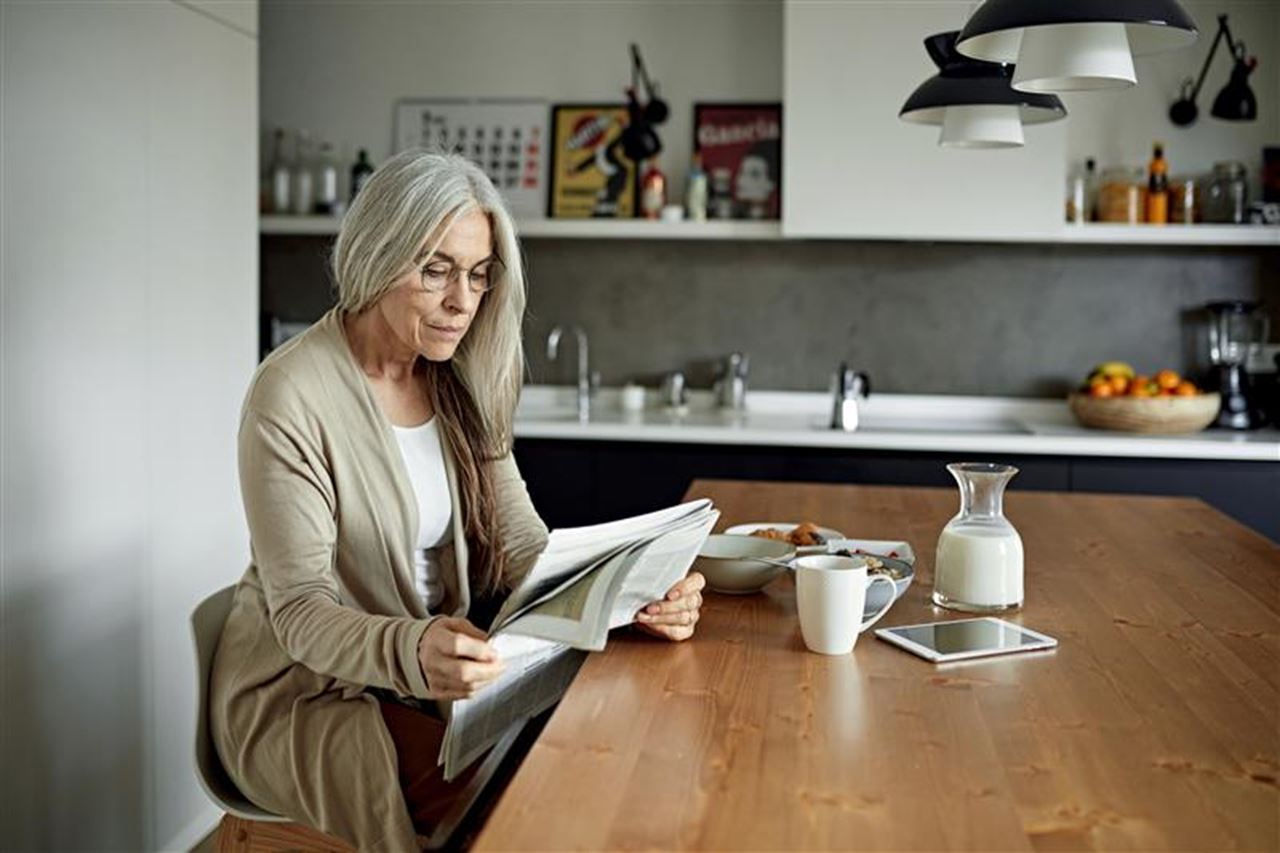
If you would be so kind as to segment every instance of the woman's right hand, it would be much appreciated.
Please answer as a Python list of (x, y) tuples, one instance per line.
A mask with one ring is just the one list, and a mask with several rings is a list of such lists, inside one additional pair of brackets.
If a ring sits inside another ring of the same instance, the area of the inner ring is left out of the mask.
[(464, 618), (441, 617), (434, 620), (423, 634), (418, 647), (419, 662), (429, 690), (429, 698), (447, 700), (469, 698), (500, 675), (505, 669), (492, 646), (487, 642), (485, 633)]

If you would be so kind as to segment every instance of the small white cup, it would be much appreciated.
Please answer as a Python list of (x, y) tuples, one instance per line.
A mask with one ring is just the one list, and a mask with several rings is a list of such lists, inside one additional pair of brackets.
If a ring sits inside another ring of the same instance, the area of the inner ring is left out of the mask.
[[(829, 555), (813, 555), (799, 558), (795, 562), (797, 601), (801, 630), (805, 644), (813, 652), (830, 655), (849, 654), (854, 648), (858, 635), (879, 620), (894, 602), (895, 592), (892, 579), (886, 574), (874, 574), (869, 579), (866, 558)], [(870, 619), (862, 620), (868, 586), (876, 581), (890, 584), (890, 594), (884, 607)]]

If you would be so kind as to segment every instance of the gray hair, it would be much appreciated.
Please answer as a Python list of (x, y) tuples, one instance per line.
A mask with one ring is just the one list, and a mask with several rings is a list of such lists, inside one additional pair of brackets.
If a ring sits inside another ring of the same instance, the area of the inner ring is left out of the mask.
[(357, 314), (375, 304), (406, 271), (434, 252), (458, 216), (476, 208), (489, 216), (499, 262), (493, 289), (484, 297), (471, 326), (452, 358), (454, 370), (469, 394), (492, 442), (509, 447), (513, 415), (522, 380), (523, 362), (521, 322), (526, 303), (526, 286), (515, 228), (504, 201), (483, 170), (462, 156), (416, 149), (403, 152), (387, 160), (366, 181), (343, 220), (331, 258), (340, 311)]

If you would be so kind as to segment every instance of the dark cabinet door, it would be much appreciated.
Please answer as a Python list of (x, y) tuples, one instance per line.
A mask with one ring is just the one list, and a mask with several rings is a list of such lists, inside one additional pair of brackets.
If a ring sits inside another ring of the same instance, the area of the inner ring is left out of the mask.
[(1079, 458), (1072, 461), (1072, 487), (1073, 491), (1186, 496), (1197, 497), (1276, 541), (1280, 541), (1280, 464), (1263, 462), (1242, 462), (1207, 460), (1090, 459)]

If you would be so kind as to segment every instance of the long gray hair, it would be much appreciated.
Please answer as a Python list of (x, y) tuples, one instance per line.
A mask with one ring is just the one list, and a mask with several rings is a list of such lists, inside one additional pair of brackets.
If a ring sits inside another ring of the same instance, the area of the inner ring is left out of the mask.
[(488, 438), (498, 452), (510, 445), (513, 415), (522, 382), (523, 362), (521, 322), (526, 304), (526, 284), (515, 228), (502, 198), (481, 168), (459, 155), (411, 149), (389, 159), (370, 176), (344, 218), (332, 254), (332, 269), (338, 292), (338, 305), (344, 312), (358, 313), (373, 305), (409, 269), (434, 252), (458, 215), (477, 208), (489, 216), (499, 262), (493, 289), (486, 294), (469, 329), (453, 357), (454, 370), (475, 405)]
[(343, 221), (332, 255), (333, 276), (338, 290), (338, 308), (345, 313), (358, 313), (372, 307), (403, 275), (433, 254), (459, 216), (477, 208), (489, 217), (498, 261), (494, 285), (481, 301), (471, 325), (449, 362), (426, 362), (428, 394), (457, 467), (464, 532), (472, 558), (470, 572), (480, 591), (496, 592), (506, 574), (507, 563), (492, 465), (486, 464), (510, 452), (514, 412), (522, 381), (523, 360), (521, 321), (526, 302), (525, 278), (514, 227), (504, 202), (486, 175), (475, 165), (458, 155), (412, 150), (391, 157), (369, 177)]

